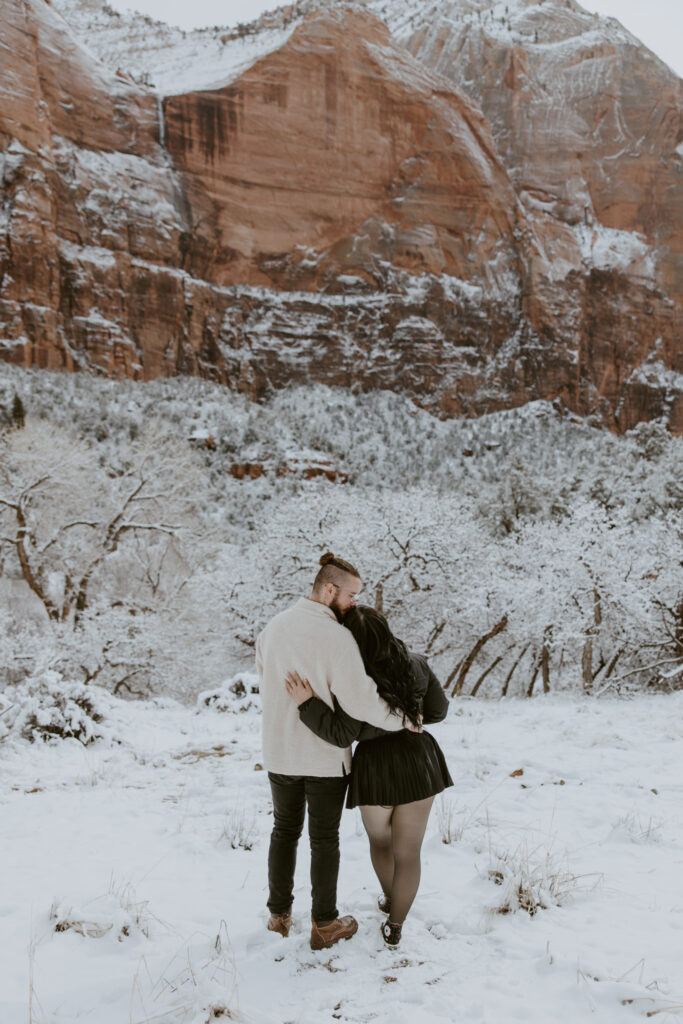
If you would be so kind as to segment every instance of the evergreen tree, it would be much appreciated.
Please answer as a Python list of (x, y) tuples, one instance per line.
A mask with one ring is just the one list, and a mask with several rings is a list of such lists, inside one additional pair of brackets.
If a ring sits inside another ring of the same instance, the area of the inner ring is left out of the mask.
[(22, 429), (25, 424), (25, 407), (19, 395), (15, 391), (12, 406), (12, 421), (18, 429)]

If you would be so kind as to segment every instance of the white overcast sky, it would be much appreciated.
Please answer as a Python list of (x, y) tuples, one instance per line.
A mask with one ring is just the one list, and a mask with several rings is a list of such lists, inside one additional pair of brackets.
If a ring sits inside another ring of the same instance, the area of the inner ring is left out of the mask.
[[(587, 0), (582, 4), (587, 10), (618, 18), (622, 24), (683, 77), (683, 0)], [(117, 10), (135, 9), (168, 23), (187, 29), (216, 25), (232, 26), (240, 22), (249, 22), (265, 11), (282, 5), (274, 0), (183, 0), (108, 0)]]

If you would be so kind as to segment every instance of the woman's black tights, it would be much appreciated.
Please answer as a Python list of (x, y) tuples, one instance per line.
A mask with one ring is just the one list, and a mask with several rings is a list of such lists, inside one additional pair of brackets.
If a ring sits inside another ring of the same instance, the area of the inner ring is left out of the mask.
[(412, 905), (419, 886), (421, 869), (420, 856), (421, 847), (434, 796), (425, 799), (391, 807), (365, 805), (360, 808), (363, 822), (369, 838), (371, 860), (384, 894), (391, 897), (391, 922), (402, 924)]

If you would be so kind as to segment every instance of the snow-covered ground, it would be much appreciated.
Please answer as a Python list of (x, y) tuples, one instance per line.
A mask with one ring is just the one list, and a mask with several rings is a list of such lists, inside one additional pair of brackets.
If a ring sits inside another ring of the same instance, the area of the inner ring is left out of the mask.
[(167, 700), (136, 704), (107, 697), (106, 737), (85, 748), (74, 740), (45, 745), (7, 736), (0, 747), (3, 884), (0, 900), (1, 1024), (144, 1024), (198, 1024), (222, 1017), (257, 1024), (318, 1024), (322, 1021), (490, 1024), (643, 1020), (654, 1011), (661, 1022), (674, 1020), (683, 1007), (681, 863), (683, 694), (594, 700), (554, 696), (495, 702), (454, 699), (446, 722), (433, 728), (447, 755), (455, 785), (434, 809), (424, 847), (422, 885), (397, 952), (381, 947), (376, 888), (358, 812), (344, 812), (339, 907), (359, 917), (359, 932), (350, 942), (318, 953), (308, 945), (308, 844), (301, 842), (292, 933), (288, 941), (266, 931), (266, 866), (270, 809), (266, 772), (260, 770), (259, 697), (229, 699), (229, 711), (187, 708)]

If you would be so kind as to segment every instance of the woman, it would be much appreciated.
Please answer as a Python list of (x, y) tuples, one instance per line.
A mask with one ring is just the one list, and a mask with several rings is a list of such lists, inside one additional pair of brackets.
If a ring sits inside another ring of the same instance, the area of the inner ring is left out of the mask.
[(307, 680), (294, 673), (288, 674), (286, 684), (289, 695), (298, 703), (300, 719), (323, 740), (343, 748), (358, 740), (353, 759), (347, 807), (359, 806), (369, 840), (372, 863), (384, 893), (377, 904), (388, 917), (381, 927), (385, 943), (395, 948), (400, 941), (402, 926), (415, 897), (420, 882), (420, 850), (434, 796), (453, 783), (440, 748), (431, 735), (420, 728), (422, 723), (439, 722), (446, 716), (449, 702), (425, 658), (409, 651), (391, 632), (384, 616), (369, 606), (357, 606), (346, 613), (344, 624), (356, 638), (366, 670), (376, 683), (378, 693), (393, 710), (402, 715), (407, 728), (400, 732), (388, 733), (353, 718), (334, 700), (334, 710), (315, 695)]

